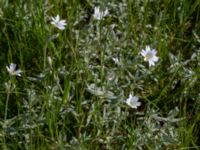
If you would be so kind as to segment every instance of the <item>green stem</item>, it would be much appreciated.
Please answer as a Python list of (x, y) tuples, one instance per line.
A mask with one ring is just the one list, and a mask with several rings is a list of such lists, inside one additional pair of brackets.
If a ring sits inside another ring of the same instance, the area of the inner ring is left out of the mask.
[(10, 92), (7, 93), (6, 104), (5, 111), (4, 120), (8, 119), (7, 118), (8, 105), (8, 104), (10, 97)]

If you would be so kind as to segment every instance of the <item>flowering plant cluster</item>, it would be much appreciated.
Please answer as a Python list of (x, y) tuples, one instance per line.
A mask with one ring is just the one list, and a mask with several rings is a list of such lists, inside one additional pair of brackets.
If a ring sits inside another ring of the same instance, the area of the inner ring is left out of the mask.
[[(147, 1), (136, 0), (132, 1), (100, 1), (40, 0), (32, 3), (22, 0), (15, 1), (4, 1), (0, 2), (4, 7), (0, 8), (0, 25), (2, 29), (0, 33), (0, 62), (1, 67), (0, 76), (1, 83), (0, 88), (0, 149), (151, 149), (160, 150), (165, 149), (198, 148), (198, 142), (199, 102), (200, 97), (199, 90), (199, 63), (200, 57), (198, 28), (198, 10), (200, 3), (191, 1), (167, 2), (153, 0)], [(174, 30), (175, 25), (179, 27)]]

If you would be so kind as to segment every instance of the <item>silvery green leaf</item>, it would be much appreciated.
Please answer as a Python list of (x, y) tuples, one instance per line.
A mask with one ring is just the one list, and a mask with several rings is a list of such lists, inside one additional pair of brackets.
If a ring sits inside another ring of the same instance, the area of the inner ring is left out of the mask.
[(101, 90), (101, 88), (96, 87), (95, 84), (92, 84), (88, 86), (87, 90), (92, 94), (96, 96), (100, 96), (104, 95), (104, 91)]
[(113, 92), (105, 90), (105, 88), (104, 87), (100, 88), (95, 86), (95, 84), (92, 84), (88, 86), (87, 90), (92, 94), (101, 98), (112, 99), (116, 99), (116, 97)]

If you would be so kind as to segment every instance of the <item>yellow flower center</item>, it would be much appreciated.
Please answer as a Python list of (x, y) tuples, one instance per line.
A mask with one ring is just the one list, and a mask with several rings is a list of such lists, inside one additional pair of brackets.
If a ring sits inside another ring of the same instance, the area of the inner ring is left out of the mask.
[(148, 52), (145, 56), (145, 60), (148, 61), (153, 57), (153, 54), (150, 52)]

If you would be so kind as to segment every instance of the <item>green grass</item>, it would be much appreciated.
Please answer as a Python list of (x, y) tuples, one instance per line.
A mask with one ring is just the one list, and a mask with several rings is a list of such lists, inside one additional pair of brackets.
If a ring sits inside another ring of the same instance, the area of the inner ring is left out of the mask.
[[(18, 0), (12, 1), (0, 0), (0, 80), (0, 149), (29, 149), (33, 150), (66, 149), (111, 149), (158, 149), (200, 149), (200, 139), (198, 135), (200, 131), (200, 48), (200, 1), (182, 0), (177, 1), (167, 0), (146, 0), (142, 1), (138, 0), (119, 1), (115, 0), (97, 2), (90, 0), (85, 1), (77, 0), (44, 0), (30, 1)], [(151, 68), (140, 53), (147, 45), (156, 50), (159, 61)], [(66, 28), (62, 31), (51, 24), (51, 17), (58, 15), (67, 22)], [(125, 103), (130, 94), (137, 95), (142, 105), (137, 109), (133, 109)], [(109, 14), (100, 20), (95, 20), (93, 15), (95, 6), (100, 6), (102, 11), (108, 9)], [(22, 70), (21, 77), (9, 74), (5, 67), (12, 63), (17, 64), (17, 68)], [(118, 62), (113, 59), (118, 58)]]

